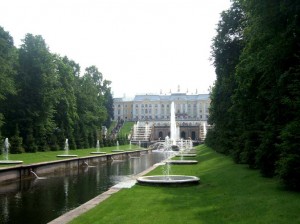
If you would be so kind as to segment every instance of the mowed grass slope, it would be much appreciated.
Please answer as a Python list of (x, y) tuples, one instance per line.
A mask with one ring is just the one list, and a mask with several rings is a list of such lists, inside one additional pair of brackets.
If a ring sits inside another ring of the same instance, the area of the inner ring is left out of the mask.
[[(171, 174), (180, 174), (197, 176), (201, 178), (200, 185), (180, 187), (150, 186), (135, 185), (132, 189), (123, 189), (106, 200), (93, 209), (73, 220), (71, 224), (84, 223), (128, 223), (132, 224), (136, 223), (145, 224), (161, 223), (165, 224), (184, 223), (211, 224), (232, 223), (255, 224), (260, 223), (264, 224), (271, 223), (300, 223), (300, 193), (284, 191), (280, 186), (276, 179), (268, 179), (261, 177), (258, 171), (249, 169), (244, 165), (234, 164), (230, 158), (216, 153), (207, 147), (202, 145), (197, 147), (198, 154), (196, 159), (200, 162), (196, 165), (172, 165)], [(148, 174), (151, 175), (162, 175), (162, 168), (160, 167)]]

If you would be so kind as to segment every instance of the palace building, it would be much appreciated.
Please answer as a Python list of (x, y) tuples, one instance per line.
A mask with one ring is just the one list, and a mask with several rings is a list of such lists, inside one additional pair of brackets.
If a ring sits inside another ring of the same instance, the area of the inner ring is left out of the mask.
[(133, 99), (119, 98), (114, 98), (114, 120), (118, 120), (122, 119), (126, 121), (162, 121), (170, 119), (170, 106), (173, 101), (175, 105), (175, 112), (176, 120), (181, 121), (207, 121), (209, 113), (209, 109), (210, 101), (209, 94), (196, 94), (176, 93), (172, 93), (168, 95), (154, 95), (150, 94), (140, 95), (136, 95)]
[(174, 102), (175, 110), (175, 117), (178, 135), (177, 140), (182, 139), (190, 139), (196, 142), (203, 142), (205, 138), (207, 127), (207, 122), (209, 115), (209, 111), (210, 101), (209, 94), (188, 94), (179, 92), (177, 93), (172, 93), (163, 95), (161, 94), (157, 95), (153, 94), (136, 95), (133, 99), (119, 98), (114, 98), (114, 120), (117, 121), (123, 120), (124, 121), (136, 121), (130, 137), (132, 142), (143, 142), (147, 144), (151, 142), (165, 139), (170, 133), (171, 102)]

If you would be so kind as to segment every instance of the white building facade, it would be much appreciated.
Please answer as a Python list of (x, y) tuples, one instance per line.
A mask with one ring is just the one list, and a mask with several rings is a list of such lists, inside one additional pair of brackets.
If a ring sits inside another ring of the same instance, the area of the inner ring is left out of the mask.
[(176, 93), (172, 93), (168, 95), (152, 95), (154, 94), (136, 95), (133, 99), (115, 98), (114, 101), (114, 120), (122, 119), (129, 121), (157, 121), (170, 120), (170, 113), (171, 115), (170, 106), (173, 101), (175, 105), (175, 113), (177, 121), (207, 121), (209, 115), (209, 111), (210, 101), (209, 94), (196, 94)]

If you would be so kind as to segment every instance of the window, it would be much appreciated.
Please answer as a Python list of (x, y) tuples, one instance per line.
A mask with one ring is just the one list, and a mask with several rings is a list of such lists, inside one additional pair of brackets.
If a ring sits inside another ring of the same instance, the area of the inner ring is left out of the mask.
[(192, 134), (191, 139), (194, 140), (196, 139), (196, 135), (195, 131), (192, 131)]
[(164, 132), (160, 131), (158, 137), (159, 139), (163, 139), (163, 133)]
[(180, 135), (180, 138), (185, 139), (186, 138), (186, 134), (183, 130)]

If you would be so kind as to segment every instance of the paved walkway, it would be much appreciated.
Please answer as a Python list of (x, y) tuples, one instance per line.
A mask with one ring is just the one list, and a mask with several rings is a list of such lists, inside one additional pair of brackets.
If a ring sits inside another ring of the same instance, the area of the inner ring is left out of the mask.
[(135, 176), (130, 180), (116, 184), (107, 191), (97, 196), (89, 201), (74, 209), (51, 221), (49, 224), (65, 224), (69, 222), (75, 218), (93, 208), (108, 198), (113, 194), (117, 192), (123, 188), (130, 188), (135, 185), (136, 181), (137, 178), (146, 174), (157, 167), (158, 166), (162, 164), (163, 163), (158, 163), (149, 168)]

